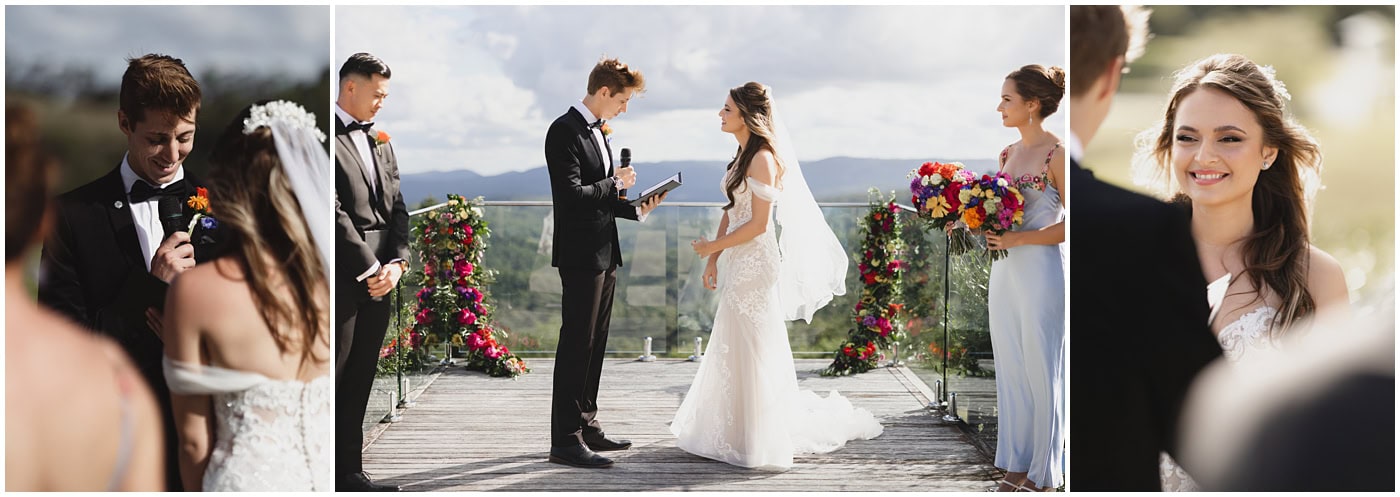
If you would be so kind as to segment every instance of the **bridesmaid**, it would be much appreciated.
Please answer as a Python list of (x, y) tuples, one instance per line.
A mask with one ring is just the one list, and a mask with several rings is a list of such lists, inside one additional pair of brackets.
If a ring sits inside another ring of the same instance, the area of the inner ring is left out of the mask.
[(1029, 64), (1009, 74), (1004, 82), (998, 109), (1004, 126), (1018, 129), (1021, 139), (1002, 150), (999, 161), (1001, 170), (1014, 179), (1026, 202), (1023, 225), (1002, 235), (986, 234), (988, 249), (1008, 249), (1009, 255), (993, 264), (989, 285), (989, 316), (991, 337), (997, 365), (998, 435), (995, 465), (1008, 472), (995, 491), (1048, 490), (1062, 485), (1064, 404), (1065, 292), (1063, 243), (1065, 239), (1064, 209), (1065, 150), (1057, 136), (1044, 128), (1044, 119), (1055, 112), (1064, 93), (1065, 73), (1061, 68)]

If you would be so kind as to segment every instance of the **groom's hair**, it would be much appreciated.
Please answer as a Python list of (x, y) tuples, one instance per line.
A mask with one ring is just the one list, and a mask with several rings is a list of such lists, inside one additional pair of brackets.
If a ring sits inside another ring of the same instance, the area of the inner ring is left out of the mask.
[(128, 59), (128, 67), (123, 76), (119, 98), (119, 108), (127, 117), (131, 125), (141, 122), (149, 111), (163, 112), (180, 117), (199, 110), (202, 95), (199, 85), (180, 59), (160, 54), (148, 54), (140, 57)]
[(1070, 80), (1070, 92), (1072, 96), (1085, 94), (1119, 56), (1125, 57), (1125, 66), (1135, 60), (1143, 53), (1148, 35), (1148, 21), (1151, 11), (1140, 6), (1098, 5), (1072, 5), (1071, 10), (1071, 30), (1070, 37), (1071, 67), (1078, 76)]
[(639, 92), (645, 91), (645, 79), (641, 72), (632, 68), (615, 58), (608, 59), (606, 58), (599, 61), (592, 70), (588, 79), (587, 94), (592, 95), (605, 86), (614, 94), (620, 93), (627, 89), (633, 89)]
[(361, 52), (350, 56), (341, 67), (339, 71), (339, 81), (343, 83), (350, 75), (357, 75), (368, 79), (377, 74), (387, 79), (391, 78), (391, 71), (387, 64), (381, 59), (369, 53)]

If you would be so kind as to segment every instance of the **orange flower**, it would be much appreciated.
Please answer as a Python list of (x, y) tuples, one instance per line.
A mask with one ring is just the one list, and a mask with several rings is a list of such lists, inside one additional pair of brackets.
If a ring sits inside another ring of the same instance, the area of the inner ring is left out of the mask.
[(206, 199), (208, 195), (208, 191), (207, 188), (203, 187), (197, 187), (196, 190), (196, 195), (200, 197), (206, 197)]
[(975, 230), (981, 227), (984, 220), (984, 215), (980, 213), (980, 209), (968, 209), (963, 212), (962, 220), (970, 229)]
[(379, 130), (375, 139), (377, 143), (381, 145), (389, 142), (391, 138), (389, 134), (383, 130)]
[(209, 206), (209, 200), (203, 193), (204, 188), (198, 188), (202, 193), (188, 198), (187, 205), (192, 209), (199, 212), (204, 212), (208, 210)]

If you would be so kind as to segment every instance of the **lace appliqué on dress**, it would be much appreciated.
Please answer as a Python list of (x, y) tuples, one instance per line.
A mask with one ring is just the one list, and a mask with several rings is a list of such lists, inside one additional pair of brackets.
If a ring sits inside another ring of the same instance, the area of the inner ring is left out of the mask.
[(204, 491), (329, 491), (330, 431), (330, 376), (323, 376), (308, 383), (296, 380), (273, 380), (258, 374), (176, 362), (165, 358), (165, 374), (173, 393), (210, 396), (215, 415), (214, 444), (202, 483)]

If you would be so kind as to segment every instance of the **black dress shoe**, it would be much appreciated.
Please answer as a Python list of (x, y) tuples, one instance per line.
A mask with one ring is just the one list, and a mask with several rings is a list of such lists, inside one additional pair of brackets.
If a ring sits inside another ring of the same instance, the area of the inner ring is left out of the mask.
[(612, 460), (597, 454), (583, 444), (564, 447), (553, 447), (550, 451), (549, 461), (556, 463), (583, 468), (605, 468), (613, 466)]
[(396, 485), (391, 485), (379, 484), (372, 481), (366, 473), (362, 472), (358, 472), (345, 475), (337, 479), (335, 490), (337, 492), (396, 492), (401, 491), (400, 487)]
[(583, 438), (588, 447), (594, 451), (610, 451), (625, 450), (631, 447), (632, 442), (628, 440), (613, 440), (608, 438), (602, 433), (590, 436), (584, 436)]

